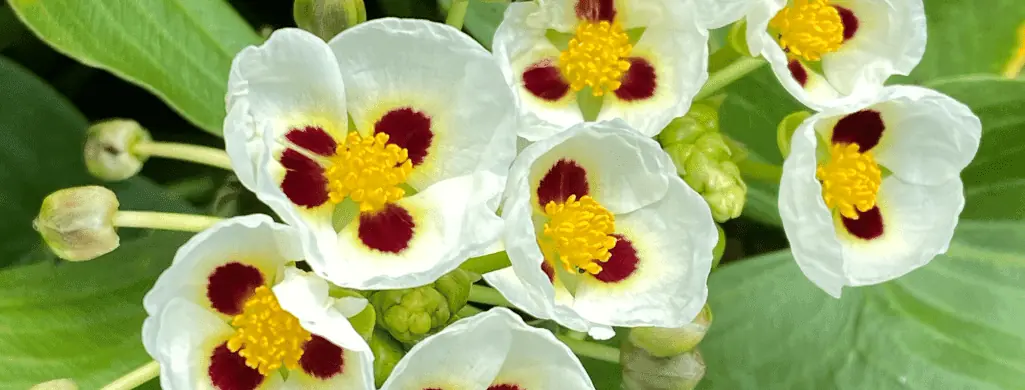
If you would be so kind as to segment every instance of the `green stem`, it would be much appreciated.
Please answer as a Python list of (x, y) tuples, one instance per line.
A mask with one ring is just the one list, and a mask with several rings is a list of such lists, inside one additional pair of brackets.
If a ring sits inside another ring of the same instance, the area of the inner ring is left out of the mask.
[(737, 59), (732, 63), (724, 68), (712, 74), (709, 79), (697, 94), (694, 99), (696, 101), (709, 97), (723, 88), (736, 81), (753, 71), (757, 69), (766, 63), (763, 59), (754, 57), (747, 57), (745, 56)]
[(471, 285), (468, 300), (474, 302), (491, 305), (494, 306), (515, 307), (507, 300), (495, 289), (474, 284), (476, 285)]
[(135, 154), (147, 156), (154, 156), (192, 162), (224, 169), (229, 171), (233, 170), (228, 156), (224, 150), (208, 147), (196, 145), (177, 143), (145, 141), (137, 143), (133, 146), (132, 150)]
[(102, 390), (124, 390), (133, 389), (145, 383), (159, 375), (160, 367), (156, 361), (150, 361), (150, 362), (134, 370), (103, 387)]
[(468, 8), (470, 0), (453, 0), (446, 19), (446, 24), (450, 25), (461, 30), (463, 26), (464, 21)]
[(580, 340), (564, 335), (556, 335), (557, 338), (573, 351), (576, 355), (604, 361), (612, 363), (619, 363), (620, 357), (620, 350), (614, 347), (594, 342)]
[(482, 275), (505, 268), (512, 266), (510, 260), (505, 250), (493, 254), (472, 258), (460, 265), (459, 268)]
[(167, 213), (159, 212), (137, 211), (117, 211), (114, 218), (114, 225), (118, 227), (122, 227), (156, 229), (191, 232), (199, 232), (222, 220), (222, 218), (199, 215)]
[(778, 184), (782, 175), (782, 166), (755, 161), (748, 158), (737, 162), (737, 165), (743, 176), (761, 181)]

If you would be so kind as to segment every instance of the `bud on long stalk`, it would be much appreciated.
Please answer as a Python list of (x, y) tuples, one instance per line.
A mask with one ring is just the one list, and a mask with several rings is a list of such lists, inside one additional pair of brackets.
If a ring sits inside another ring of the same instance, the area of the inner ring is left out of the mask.
[(141, 170), (148, 156), (135, 153), (132, 149), (136, 143), (152, 140), (149, 133), (140, 125), (136, 121), (124, 119), (112, 119), (96, 123), (88, 129), (84, 152), (86, 168), (93, 176), (106, 181), (117, 181), (124, 180), (133, 176)]
[(89, 186), (63, 189), (52, 193), (43, 200), (39, 214), (33, 222), (33, 228), (39, 232), (46, 243), (60, 258), (71, 261), (82, 261), (89, 260), (110, 252), (117, 248), (120, 242), (114, 226), (114, 219), (119, 207), (119, 203), (114, 193), (105, 188), (97, 186)]
[(344, 30), (367, 20), (365, 6), (363, 0), (296, 0), (293, 9), (293, 15), (297, 26), (318, 36), (326, 41)]

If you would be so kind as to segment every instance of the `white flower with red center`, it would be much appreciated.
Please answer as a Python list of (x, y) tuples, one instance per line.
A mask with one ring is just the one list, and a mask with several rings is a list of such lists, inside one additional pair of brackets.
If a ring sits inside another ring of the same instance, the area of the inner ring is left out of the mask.
[(897, 86), (884, 88), (876, 97), (857, 104), (826, 110), (807, 119), (793, 135), (791, 151), (783, 167), (779, 201), (781, 217), (797, 263), (808, 278), (831, 295), (840, 297), (842, 287), (876, 284), (894, 279), (928, 263), (933, 257), (946, 251), (964, 203), (963, 189), (959, 174), (977, 152), (981, 135), (981, 122), (966, 106), (938, 92), (919, 87)]
[(612, 326), (636, 326), (681, 327), (693, 319), (707, 300), (706, 282), (718, 235), (706, 202), (678, 177), (675, 166), (656, 142), (635, 132), (621, 121), (581, 124), (525, 148), (511, 167), (502, 215), (506, 222), (505, 245), (513, 267), (486, 274), (485, 278), (512, 303), (539, 318), (551, 318), (572, 329), (590, 332), (595, 338), (612, 337)]
[(495, 308), (488, 311), (453, 323), (440, 332), (423, 340), (411, 349), (395, 367), (391, 375), (383, 385), (382, 390), (545, 390), (549, 389), (570, 390), (593, 390), (594, 386), (576, 356), (549, 331), (528, 326), (515, 314), (505, 308)]
[(270, 389), (280, 387), (315, 389), (341, 388), (373, 389), (372, 355), (367, 344), (353, 328), (346, 317), (358, 314), (368, 305), (363, 298), (330, 298), (326, 281), (294, 268), (288, 264), (303, 259), (300, 243), (293, 228), (275, 223), (266, 215), (252, 215), (222, 221), (195, 236), (178, 250), (170, 267), (164, 271), (143, 301), (149, 316), (143, 326), (143, 342), (146, 349), (161, 365), (161, 386), (166, 389)]
[(719, 27), (746, 15), (748, 44), (751, 52), (767, 59), (780, 82), (796, 98), (806, 105), (818, 109), (839, 104), (862, 92), (874, 94), (891, 75), (907, 75), (918, 65), (925, 51), (927, 35), (923, 0), (699, 0), (705, 2), (711, 16), (707, 27)]
[(508, 82), (518, 97), (520, 109), (527, 118), (537, 123), (549, 123), (557, 126), (524, 126), (518, 135), (535, 142), (586, 119), (577, 99), (579, 94), (591, 95), (603, 102), (597, 120), (620, 118), (645, 136), (655, 136), (673, 119), (686, 113), (694, 96), (707, 79), (708, 31), (697, 26), (695, 19), (697, 13), (690, 0), (544, 0), (511, 4), (494, 36), (494, 52)]
[(287, 222), (299, 230), (308, 262), (316, 273), (340, 286), (364, 289), (402, 288), (423, 285), (454, 269), (467, 258), (483, 254), (500, 236), (502, 223), (496, 212), (508, 166), (514, 156), (516, 115), (512, 96), (490, 54), (468, 36), (448, 26), (421, 20), (381, 19), (357, 25), (327, 43), (299, 29), (277, 30), (263, 46), (244, 49), (234, 60), (228, 94), (229, 115), (224, 127), (228, 151), (242, 181)]

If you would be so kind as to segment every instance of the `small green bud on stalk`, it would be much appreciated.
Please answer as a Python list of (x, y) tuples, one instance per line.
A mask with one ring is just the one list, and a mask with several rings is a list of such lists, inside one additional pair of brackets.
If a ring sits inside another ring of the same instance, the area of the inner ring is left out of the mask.
[(78, 390), (78, 386), (74, 381), (70, 379), (65, 378), (63, 379), (57, 379), (37, 384), (28, 390)]
[(55, 254), (63, 259), (71, 261), (81, 261), (90, 260), (112, 251), (119, 246), (119, 238), (115, 230), (114, 221), (119, 205), (116, 195), (108, 189), (97, 186), (88, 186), (63, 189), (52, 193), (43, 200), (39, 214), (33, 222), (33, 228), (39, 232), (46, 243)]
[(293, 9), (293, 16), (297, 26), (316, 35), (326, 41), (344, 30), (367, 20), (365, 5), (363, 0), (296, 0)]
[(643, 349), (633, 345), (627, 339), (621, 347), (621, 366), (623, 370), (622, 390), (691, 390), (695, 388), (705, 374), (706, 366), (699, 352), (694, 350), (670, 357), (655, 357)]
[(138, 154), (133, 152), (134, 145), (143, 141), (152, 141), (151, 137), (147, 130), (133, 120), (123, 119), (112, 119), (93, 124), (88, 130), (84, 151), (86, 168), (93, 176), (106, 181), (118, 181), (127, 179), (137, 174), (141, 169), (148, 156)]
[(374, 356), (374, 374), (376, 387), (381, 387), (395, 367), (405, 354), (403, 346), (397, 341), (386, 331), (379, 329), (374, 329), (369, 345)]
[(432, 284), (414, 288), (406, 289), (376, 291), (370, 297), (370, 301), (377, 311), (377, 324), (388, 331), (395, 339), (405, 344), (413, 344), (438, 331), (455, 320), (455, 314), (466, 305), (474, 276), (468, 271), (457, 269), (444, 275)]
[(631, 344), (644, 350), (652, 356), (662, 358), (675, 356), (691, 350), (697, 346), (705, 335), (712, 321), (712, 314), (709, 306), (705, 305), (698, 315), (691, 323), (679, 328), (638, 327), (630, 329), (628, 339)]

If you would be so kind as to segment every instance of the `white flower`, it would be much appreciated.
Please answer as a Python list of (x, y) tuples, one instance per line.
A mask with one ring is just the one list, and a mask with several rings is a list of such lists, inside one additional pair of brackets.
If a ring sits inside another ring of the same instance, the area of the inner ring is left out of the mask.
[(562, 390), (593, 390), (594, 386), (577, 357), (548, 331), (527, 326), (515, 313), (503, 308), (496, 308), (453, 323), (437, 334), (431, 336), (414, 346), (397, 365), (381, 390), (430, 389), (501, 390), (555, 389)]
[(228, 152), (241, 180), (300, 234), (307, 261), (315, 273), (340, 286), (363, 289), (403, 288), (423, 285), (450, 271), (467, 258), (485, 254), (501, 233), (501, 220), (495, 212), (515, 148), (516, 119), (513, 98), (490, 54), (466, 35), (448, 26), (421, 20), (378, 19), (347, 30), (327, 43), (310, 34), (296, 29), (277, 30), (263, 46), (244, 49), (235, 59), (230, 76), (225, 134)]
[[(689, 0), (542, 0), (510, 4), (494, 38), (494, 52), (507, 81), (518, 97), (518, 105), (523, 114), (534, 126), (521, 127), (519, 135), (531, 141), (537, 141), (584, 120), (584, 115), (578, 105), (578, 92), (596, 96), (603, 102), (597, 120), (620, 118), (648, 137), (658, 134), (672, 119), (686, 113), (694, 96), (707, 79), (708, 31), (698, 27), (695, 18), (698, 12)], [(556, 126), (535, 126), (547, 122)]]
[(698, 0), (710, 16), (702, 20), (707, 28), (716, 28), (746, 16), (748, 45), (751, 53), (765, 57), (783, 86), (803, 104), (816, 109), (850, 103), (860, 94), (874, 94), (891, 75), (908, 75), (920, 61), (925, 51), (927, 38), (926, 21), (922, 0)]
[(894, 279), (928, 263), (935, 255), (946, 252), (964, 202), (960, 172), (974, 157), (980, 143), (981, 123), (967, 107), (940, 93), (920, 87), (897, 86), (885, 88), (873, 98), (848, 106), (826, 110), (807, 119), (794, 134), (790, 153), (783, 167), (779, 201), (781, 217), (797, 263), (808, 278), (831, 295), (839, 298), (842, 286), (870, 285)]
[(487, 274), (485, 278), (511, 302), (538, 318), (551, 318), (572, 329), (589, 332), (597, 339), (612, 337), (611, 326), (638, 326), (679, 327), (694, 319), (707, 297), (706, 281), (718, 235), (706, 202), (677, 176), (676, 167), (655, 141), (643, 136), (617, 121), (580, 124), (524, 149), (511, 168), (502, 214), (506, 224), (505, 244), (513, 267)]
[[(160, 385), (165, 389), (270, 389), (280, 387), (315, 389), (343, 388), (352, 389), (373, 389), (372, 365), (373, 357), (367, 344), (346, 319), (368, 308), (366, 300), (359, 298), (334, 299), (328, 296), (328, 283), (287, 265), (302, 258), (302, 252), (294, 230), (263, 215), (251, 215), (222, 221), (195, 236), (178, 250), (170, 267), (164, 271), (143, 301), (148, 315), (143, 327), (143, 342), (147, 351), (161, 366)], [(281, 375), (281, 369), (288, 369), (287, 379)]]

